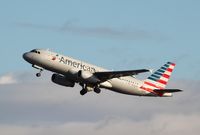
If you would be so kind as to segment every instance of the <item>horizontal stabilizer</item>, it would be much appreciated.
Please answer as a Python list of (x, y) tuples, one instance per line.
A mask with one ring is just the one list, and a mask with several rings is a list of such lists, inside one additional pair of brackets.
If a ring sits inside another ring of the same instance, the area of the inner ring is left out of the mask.
[(177, 89), (155, 89), (154, 92), (161, 93), (168, 93), (181, 92), (183, 90)]

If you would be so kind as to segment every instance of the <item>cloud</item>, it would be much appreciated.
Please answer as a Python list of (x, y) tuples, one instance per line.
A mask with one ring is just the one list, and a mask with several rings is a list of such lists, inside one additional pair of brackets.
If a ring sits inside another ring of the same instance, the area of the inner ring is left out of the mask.
[(178, 135), (193, 134), (199, 134), (200, 109), (199, 105), (200, 99), (200, 94), (198, 90), (199, 81), (185, 80), (179, 80), (170, 82), (168, 88), (179, 88), (184, 90), (184, 92), (175, 94), (174, 97), (168, 98), (162, 98), (140, 97), (123, 95), (106, 90), (102, 90), (100, 96), (93, 92), (89, 93), (84, 96), (79, 96), (80, 87), (70, 88), (59, 86), (50, 82), (50, 75), (44, 75), (40, 78), (36, 78), (34, 74), (27, 73), (13, 74), (14, 77), (19, 83), (4, 85), (0, 85), (0, 109), (1, 107), (0, 116), (0, 133), (9, 135), (14, 134), (18, 135), (49, 134), (49, 135), (54, 134), (86, 134), (108, 134), (113, 135), (130, 134), (134, 132), (134, 134), (149, 134), (156, 135), (161, 134), (165, 135), (174, 134)]
[(11, 84), (17, 83), (17, 81), (12, 74), (7, 74), (0, 77), (0, 85)]
[(30, 28), (44, 30), (48, 30), (56, 32), (66, 32), (72, 34), (77, 34), (83, 36), (101, 37), (106, 38), (122, 39), (131, 40), (151, 39), (160, 39), (162, 38), (159, 33), (153, 32), (149, 32), (145, 30), (140, 29), (124, 28), (118, 28), (103, 26), (92, 27), (80, 26), (76, 25), (72, 22), (68, 21), (70, 22), (66, 22), (64, 25), (60, 26), (47, 25), (28, 23), (16, 23), (18, 27), (19, 26), (25, 28)]
[(34, 125), (36, 126), (10, 125), (0, 125), (0, 130), (2, 134), (11, 135), (15, 134), (18, 135), (35, 135), (33, 134), (41, 135), (45, 134), (52, 135), (58, 134), (60, 135), (71, 134), (69, 135), (86, 134), (92, 134), (99, 135), (103, 134), (116, 135), (133, 134), (131, 133), (143, 135), (149, 134), (152, 135), (161, 135), (159, 134), (166, 135), (174, 134), (179, 135), (187, 135), (192, 133), (194, 135), (198, 135), (200, 131), (199, 127), (200, 121), (199, 122), (200, 116), (199, 114), (193, 114), (188, 116), (177, 114), (172, 115), (168, 114), (162, 114), (156, 116), (149, 120), (136, 121), (128, 119), (121, 118), (109, 119), (105, 119), (100, 121), (94, 122), (70, 122), (61, 124), (57, 124), (49, 126), (40, 126)]

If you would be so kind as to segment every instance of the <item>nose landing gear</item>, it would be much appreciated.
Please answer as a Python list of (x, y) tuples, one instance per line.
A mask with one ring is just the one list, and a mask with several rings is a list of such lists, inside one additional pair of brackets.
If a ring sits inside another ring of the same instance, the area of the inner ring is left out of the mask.
[(40, 77), (43, 70), (44, 69), (40, 69), (40, 72), (38, 73), (36, 73), (36, 77)]
[(36, 76), (39, 77), (41, 76), (41, 73), (36, 73)]
[(32, 65), (33, 68), (40, 70), (38, 74), (37, 72), (36, 75), (38, 77), (40, 77), (43, 70), (43, 68), (39, 66), (35, 65)]

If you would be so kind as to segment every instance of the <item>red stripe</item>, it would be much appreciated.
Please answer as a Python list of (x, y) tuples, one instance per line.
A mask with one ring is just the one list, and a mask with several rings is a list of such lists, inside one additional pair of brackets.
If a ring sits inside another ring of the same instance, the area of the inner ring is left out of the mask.
[(146, 88), (142, 86), (143, 87), (139, 87), (142, 89), (149, 92), (159, 96), (162, 96), (162, 94), (156, 92), (149, 88)]
[(163, 74), (162, 77), (164, 77), (168, 79), (170, 78), (170, 76), (166, 74)]
[(155, 93), (153, 90), (153, 89), (143, 87), (142, 85), (140, 88), (149, 92), (151, 92)]
[(140, 88), (144, 90), (159, 96), (163, 96), (163, 93), (156, 92), (149, 88), (146, 88), (142, 86)]
[(173, 70), (174, 69), (168, 68), (167, 71), (172, 72)]
[(173, 66), (177, 65), (175, 63), (171, 63), (172, 67)]
[(159, 79), (161, 80), (156, 81), (165, 85), (168, 83), (166, 81)]
[(153, 87), (161, 89), (163, 88), (155, 85), (155, 84), (148, 82), (143, 82), (146, 84)]

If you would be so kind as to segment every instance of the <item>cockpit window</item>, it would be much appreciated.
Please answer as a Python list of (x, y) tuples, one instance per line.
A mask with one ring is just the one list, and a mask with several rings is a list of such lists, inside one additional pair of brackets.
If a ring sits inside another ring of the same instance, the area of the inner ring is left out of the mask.
[(32, 52), (40, 54), (40, 51), (38, 51), (36, 49), (29, 51)]
[(29, 52), (36, 52), (36, 50), (32, 50)]

